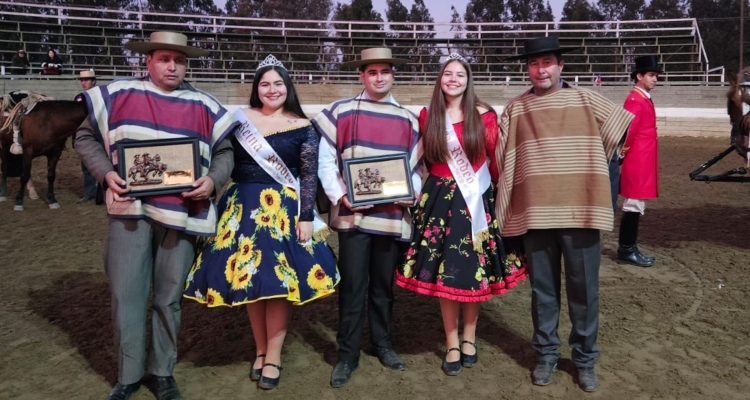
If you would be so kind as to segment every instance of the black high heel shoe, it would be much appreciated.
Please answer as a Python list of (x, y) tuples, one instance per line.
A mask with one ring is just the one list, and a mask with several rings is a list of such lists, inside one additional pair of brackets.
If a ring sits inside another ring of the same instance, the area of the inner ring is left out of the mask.
[[(261, 377), (262, 372), (262, 368), (257, 368), (259, 369), (252, 368), (251, 364), (250, 379), (252, 381), (258, 381)], [(261, 358), (265, 358), (266, 354), (258, 354), (255, 359)]]
[(461, 351), (461, 359), (460, 361), (462, 366), (469, 368), (473, 367), (478, 361), (478, 351), (475, 342), (468, 341), (463, 339), (462, 344), (466, 343), (474, 347), (475, 353), (471, 355), (466, 354)]
[(461, 369), (461, 362), (460, 360), (452, 362), (447, 361), (448, 354), (452, 351), (457, 351), (460, 353), (460, 348), (450, 348), (446, 351), (445, 356), (442, 364), (442, 368), (445, 373), (450, 376), (457, 376)]
[(258, 382), (258, 386), (262, 389), (268, 390), (273, 389), (277, 387), (280, 380), (280, 372), (283, 368), (278, 365), (270, 363), (264, 363), (264, 367), (268, 366), (276, 368), (279, 372), (279, 377), (273, 378), (269, 378), (265, 376), (261, 375), (261, 376)]

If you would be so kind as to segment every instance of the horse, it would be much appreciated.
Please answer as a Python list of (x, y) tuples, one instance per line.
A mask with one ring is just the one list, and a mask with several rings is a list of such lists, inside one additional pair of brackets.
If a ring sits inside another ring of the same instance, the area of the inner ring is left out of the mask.
[(730, 122), (732, 126), (730, 137), (731, 144), (735, 146), (738, 153), (743, 157), (748, 157), (748, 138), (750, 138), (750, 113), (743, 115), (743, 103), (750, 105), (750, 86), (743, 86), (743, 82), (750, 84), (750, 68), (749, 66), (735, 76), (730, 74), (728, 77), (730, 88), (726, 95), (727, 97), (727, 111), (730, 117)]
[[(0, 102), (0, 136), (7, 130), (12, 135), (12, 124), (11, 115), (17, 104), (22, 102), (30, 96), (36, 100), (48, 99), (53, 100), (44, 95), (24, 90), (18, 90), (4, 94)], [(10, 160), (4, 160), (9, 163), (9, 175), (20, 177), (21, 165), (22, 160), (20, 155), (12, 155)], [(33, 181), (29, 180), (26, 187), (28, 191), (29, 196), (33, 201), (40, 198), (34, 186)], [(3, 194), (0, 198), (0, 202), (6, 201), (7, 197)]]
[[(16, 197), (14, 210), (23, 211), (23, 190), (30, 178), (33, 159), (40, 156), (46, 156), (48, 163), (47, 179), (48, 183), (47, 200), (51, 209), (56, 209), (60, 207), (54, 195), (54, 185), (56, 166), (62, 154), (67, 138), (75, 134), (77, 129), (87, 116), (88, 112), (85, 102), (67, 101), (41, 101), (26, 115), (22, 118), (20, 126), (21, 130), (23, 150), (22, 159), (21, 185)], [(10, 159), (10, 147), (12, 143), (12, 134), (5, 133), (0, 135), (0, 159), (2, 159), (2, 179), (0, 183), (0, 197), (6, 197), (9, 163), (5, 161)]]
[[(727, 100), (727, 111), (732, 126), (730, 134), (730, 146), (725, 150), (693, 171), (689, 173), (690, 179), (707, 182), (717, 181), (732, 182), (750, 182), (750, 177), (745, 176), (750, 165), (750, 112), (743, 114), (743, 104), (750, 105), (750, 84), (750, 70), (749, 66), (735, 75), (728, 75), (728, 81), (731, 87), (726, 94)], [(744, 160), (745, 166), (732, 169), (716, 175), (702, 175), (704, 171), (732, 152), (739, 154)]]

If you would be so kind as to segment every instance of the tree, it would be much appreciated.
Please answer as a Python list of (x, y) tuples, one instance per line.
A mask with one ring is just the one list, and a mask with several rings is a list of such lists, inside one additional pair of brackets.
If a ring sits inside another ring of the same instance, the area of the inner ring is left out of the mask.
[(651, 0), (649, 4), (645, 9), (643, 15), (644, 19), (672, 19), (687, 18), (687, 0)]
[[(740, 5), (738, 0), (688, 0), (689, 9), (689, 16), (697, 19), (704, 46), (712, 66), (724, 66), (731, 72), (737, 71), (739, 66), (738, 48), (739, 38), (739, 13)], [(746, 21), (744, 29), (744, 41), (746, 47), (750, 41), (750, 25)], [(748, 65), (748, 57), (750, 52), (746, 50), (743, 65)], [(745, 22), (750, 14), (750, 10), (745, 6)]]
[(466, 28), (462, 25), (463, 21), (457, 9), (452, 4), (451, 9), (451, 24), (450, 31), (454, 32), (454, 39), (459, 39), (463, 37), (462, 32)]
[(457, 53), (465, 57), (470, 63), (474, 61), (472, 50), (467, 48), (467, 44), (464, 38), (465, 27), (463, 25), (463, 21), (457, 9), (452, 4), (451, 9), (451, 24), (450, 31), (454, 32), (453, 39), (448, 41), (448, 49), (449, 53)]
[(412, 68), (421, 72), (437, 72), (441, 54), (442, 54), (435, 44), (425, 40), (435, 38), (434, 20), (431, 15), (423, 0), (415, 0), (409, 14), (409, 20), (413, 23), (412, 28), (417, 32), (416, 39), (423, 41), (413, 48), (408, 53), (413, 57), (418, 57), (417, 65), (411, 65)]
[(554, 16), (548, 1), (547, 0), (546, 5), (544, 0), (507, 0), (506, 6), (507, 20), (517, 22), (550, 22), (554, 21)]
[(638, 20), (642, 19), (645, 6), (645, 0), (598, 0), (597, 7), (600, 13), (605, 21), (623, 21)]
[(383, 20), (380, 13), (374, 10), (372, 4), (372, 0), (352, 0), (352, 4), (347, 4), (337, 3), (335, 9), (333, 17), (334, 21), (352, 21), (377, 22), (374, 24), (351, 24), (339, 22), (334, 22), (333, 24), (336, 30), (336, 35), (340, 38), (339, 42), (346, 45), (338, 47), (343, 56), (343, 61), (346, 62), (359, 58), (359, 53), (363, 49), (375, 46), (382, 45), (382, 41), (376, 40), (368, 40), (365, 38), (375, 38), (383, 36)]
[[(409, 22), (409, 10), (402, 4), (400, 0), (386, 0), (387, 9), (386, 10), (386, 17), (389, 22), (404, 23)], [(389, 24), (390, 32), (389, 31), (388, 36), (397, 38), (408, 37), (408, 34), (400, 33), (398, 31), (408, 31), (409, 29), (408, 25), (404, 24)]]
[(474, 39), (481, 39), (477, 42), (478, 46), (467, 46), (467, 50), (473, 57), (475, 64), (482, 63), (487, 63), (491, 65), (502, 62), (509, 54), (505, 54), (504, 48), (508, 44), (502, 40), (504, 35), (501, 33), (486, 33), (486, 31), (491, 31), (508, 30), (508, 28), (500, 25), (488, 26), (484, 24), (503, 22), (507, 22), (506, 4), (504, 0), (470, 0), (467, 4), (464, 19), (466, 22), (467, 38)]
[[(227, 9), (232, 9), (235, 17), (258, 18), (268, 19), (265, 21), (252, 21), (236, 20), (232, 24), (247, 25), (247, 28), (236, 28), (232, 32), (243, 35), (252, 35), (257, 39), (240, 43), (233, 43), (229, 54), (242, 55), (248, 61), (232, 62), (233, 67), (250, 69), (269, 54), (274, 54), (291, 70), (322, 70), (326, 62), (325, 47), (316, 37), (327, 37), (328, 19), (333, 5), (332, 0), (297, 0), (293, 2), (286, 0), (236, 0), (231, 3), (227, 1)], [(301, 19), (301, 15), (307, 20), (321, 22), (294, 22), (285, 20)]]
[[(599, 11), (586, 0), (567, 0), (564, 4), (560, 21), (562, 22), (575, 21), (601, 21), (603, 17)], [(594, 26), (590, 24), (578, 24), (574, 25), (566, 24), (561, 24), (559, 29), (592, 29)]]
[[(589, 30), (600, 28), (600, 26), (593, 24), (587, 24), (582, 21), (601, 21), (602, 17), (598, 10), (586, 0), (567, 0), (563, 7), (562, 14), (560, 21), (559, 29), (564, 30), (576, 31), (578, 32), (561, 33), (561, 37), (569, 37), (574, 38), (587, 37), (596, 37), (595, 33), (585, 33)], [(584, 61), (573, 55), (566, 55), (566, 60), (571, 61), (565, 68), (566, 72), (586, 73), (588, 72), (584, 66), (580, 65), (575, 65), (575, 63)], [(601, 56), (604, 57), (614, 57), (612, 50), (605, 47)], [(574, 21), (580, 21), (583, 23), (577, 24), (565, 24), (561, 22), (571, 22)], [(609, 71), (596, 71), (599, 72), (611, 72)]]

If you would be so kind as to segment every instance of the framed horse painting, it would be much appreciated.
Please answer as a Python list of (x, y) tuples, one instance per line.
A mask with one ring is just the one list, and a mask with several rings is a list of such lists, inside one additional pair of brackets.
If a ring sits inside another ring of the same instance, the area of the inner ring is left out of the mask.
[(343, 160), (343, 167), (348, 199), (353, 206), (387, 203), (405, 200), (414, 200), (407, 153), (395, 153), (397, 154), (347, 159)]
[(200, 176), (200, 168), (199, 143), (198, 138), (178, 138), (172, 139), (144, 140), (118, 143), (118, 175), (127, 182), (125, 187), (130, 189), (127, 195), (133, 197), (178, 193), (193, 190), (192, 185)]

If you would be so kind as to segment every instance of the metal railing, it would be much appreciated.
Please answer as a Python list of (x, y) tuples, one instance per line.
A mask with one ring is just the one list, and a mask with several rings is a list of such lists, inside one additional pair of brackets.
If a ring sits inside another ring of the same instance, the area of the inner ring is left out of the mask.
[(83, 69), (95, 69), (99, 75), (116, 77), (143, 74), (143, 58), (123, 49), (122, 45), (130, 40), (144, 40), (151, 31), (169, 29), (185, 33), (194, 45), (210, 50), (210, 56), (190, 60), (189, 77), (194, 80), (219, 80), (240, 81), (251, 78), (255, 65), (269, 53), (274, 53), (298, 76), (320, 81), (344, 81), (356, 79), (357, 73), (340, 69), (340, 63), (357, 57), (361, 49), (374, 46), (390, 46), (396, 56), (414, 60), (399, 70), (399, 79), (421, 82), (433, 82), (442, 60), (451, 51), (461, 52), (471, 61), (477, 82), (525, 81), (521, 63), (507, 61), (507, 57), (522, 52), (523, 42), (530, 37), (545, 35), (559, 35), (562, 46), (581, 47), (581, 52), (566, 54), (565, 78), (579, 77), (582, 82), (600, 75), (604, 85), (628, 81), (629, 70), (635, 57), (642, 54), (657, 54), (665, 65), (664, 79), (669, 82), (724, 82), (715, 68), (711, 70), (695, 19), (505, 23), (397, 23), (389, 22), (282, 20), (209, 15), (190, 15), (111, 9), (61, 6), (0, 0), (0, 73), (9, 71), (10, 59), (21, 45), (33, 59), (39, 59), (49, 47), (58, 49), (65, 64), (66, 74), (73, 75)]

